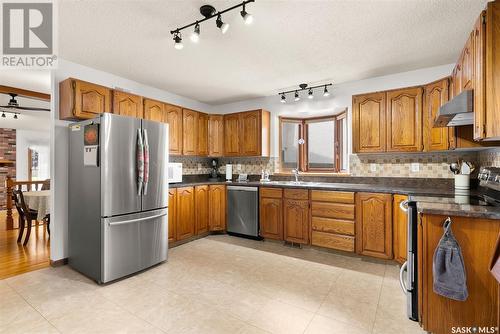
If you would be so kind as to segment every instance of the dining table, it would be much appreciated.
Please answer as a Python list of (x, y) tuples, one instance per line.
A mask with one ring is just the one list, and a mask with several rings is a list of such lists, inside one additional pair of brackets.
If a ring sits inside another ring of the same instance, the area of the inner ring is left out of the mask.
[(38, 212), (36, 220), (39, 221), (43, 220), (46, 215), (50, 214), (50, 190), (42, 190), (40, 191), (31, 191), (23, 192), (24, 199), (26, 204), (29, 208)]

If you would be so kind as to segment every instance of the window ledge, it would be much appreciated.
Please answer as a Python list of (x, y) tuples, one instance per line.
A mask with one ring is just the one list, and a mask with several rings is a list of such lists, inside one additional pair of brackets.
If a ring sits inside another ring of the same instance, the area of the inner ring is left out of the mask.
[[(344, 177), (351, 176), (348, 172), (300, 172), (298, 177), (303, 176), (331, 176), (339, 177), (346, 176)], [(291, 172), (286, 171), (282, 171), (280, 172), (276, 172), (272, 175), (281, 176), (290, 176), (295, 175)]]

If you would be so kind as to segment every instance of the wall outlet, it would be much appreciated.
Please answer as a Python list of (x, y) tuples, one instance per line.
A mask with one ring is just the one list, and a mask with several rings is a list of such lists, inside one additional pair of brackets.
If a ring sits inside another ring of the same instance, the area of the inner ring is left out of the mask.
[(411, 163), (410, 168), (411, 172), (419, 172), (420, 170), (420, 164), (418, 163)]
[(242, 167), (242, 165), (241, 164), (237, 164), (236, 166), (236, 170), (239, 171), (241, 171)]
[(376, 172), (377, 170), (377, 164), (373, 163), (371, 163), (370, 166), (370, 171), (372, 172)]
[(198, 163), (197, 166), (198, 171), (201, 171), (202, 169), (202, 164), (200, 163)]

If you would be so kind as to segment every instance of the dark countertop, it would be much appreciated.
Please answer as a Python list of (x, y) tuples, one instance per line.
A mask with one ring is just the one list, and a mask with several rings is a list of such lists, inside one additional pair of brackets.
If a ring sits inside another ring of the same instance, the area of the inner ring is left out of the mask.
[(449, 216), (458, 216), (474, 218), (491, 219), (500, 219), (500, 207), (490, 206), (485, 206), (466, 204), (437, 203), (423, 202), (417, 202), (417, 210), (419, 213)]

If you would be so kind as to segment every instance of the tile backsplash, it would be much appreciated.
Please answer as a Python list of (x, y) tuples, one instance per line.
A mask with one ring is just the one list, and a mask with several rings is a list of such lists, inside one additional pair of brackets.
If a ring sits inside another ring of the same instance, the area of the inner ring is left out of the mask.
[[(453, 178), (453, 174), (449, 170), (449, 164), (460, 159), (470, 161), (479, 166), (493, 166), (500, 167), (500, 148), (496, 148), (477, 152), (453, 152), (398, 154), (400, 153), (382, 154), (371, 154), (361, 155), (351, 154), (349, 158), (350, 176), (370, 177), (377, 176), (411, 178)], [(225, 175), (225, 164), (233, 164), (233, 174), (245, 173), (252, 175), (260, 175), (262, 169), (267, 170), (272, 174), (276, 171), (279, 166), (278, 158), (274, 157), (269, 158), (253, 157), (228, 158), (218, 158), (219, 172)], [(183, 163), (183, 175), (208, 174), (211, 169), (210, 165), (212, 158), (200, 157), (183, 157), (171, 156), (170, 161)], [(419, 170), (412, 171), (412, 167)], [(240, 164), (241, 169), (237, 170)]]

